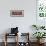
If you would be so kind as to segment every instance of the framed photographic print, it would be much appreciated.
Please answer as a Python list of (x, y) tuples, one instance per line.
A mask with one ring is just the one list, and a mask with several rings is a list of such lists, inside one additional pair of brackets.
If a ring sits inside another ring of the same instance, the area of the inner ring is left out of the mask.
[(10, 16), (15, 17), (24, 17), (24, 10), (10, 10)]

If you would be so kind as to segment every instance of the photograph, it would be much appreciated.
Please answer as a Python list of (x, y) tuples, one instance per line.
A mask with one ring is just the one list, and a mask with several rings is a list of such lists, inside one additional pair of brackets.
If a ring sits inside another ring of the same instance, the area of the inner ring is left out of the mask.
[(24, 10), (10, 10), (10, 16), (15, 17), (24, 17)]

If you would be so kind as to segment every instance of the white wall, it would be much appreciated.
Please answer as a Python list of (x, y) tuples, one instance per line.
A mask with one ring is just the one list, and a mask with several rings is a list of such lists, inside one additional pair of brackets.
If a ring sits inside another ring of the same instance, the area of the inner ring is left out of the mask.
[[(19, 27), (19, 32), (30, 32), (31, 35), (32, 30), (31, 29), (30, 27), (32, 24), (36, 24), (36, 0), (0, 0), (0, 34), (2, 34), (2, 33), (6, 32), (7, 29), (12, 27), (15, 27), (18, 26)], [(24, 10), (24, 17), (12, 17), (10, 16), (10, 10), (12, 10), (12, 9), (23, 9)], [(8, 32), (8, 31), (7, 32)]]

